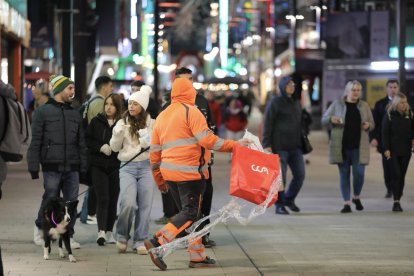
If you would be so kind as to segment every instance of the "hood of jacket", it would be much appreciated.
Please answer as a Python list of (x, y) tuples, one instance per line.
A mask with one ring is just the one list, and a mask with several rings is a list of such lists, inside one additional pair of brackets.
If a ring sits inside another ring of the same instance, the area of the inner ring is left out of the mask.
[(287, 85), (289, 81), (294, 80), (290, 77), (283, 77), (279, 82), (279, 90), (280, 92), (284, 97), (288, 97), (287, 93), (286, 95), (286, 90), (285, 90)]
[(15, 101), (17, 98), (14, 87), (13, 86), (9, 84), (5, 84), (4, 82), (0, 80), (0, 96), (2, 96), (14, 99)]
[(195, 105), (196, 93), (197, 95), (196, 90), (195, 90), (191, 81), (185, 78), (176, 78), (173, 83), (171, 93), (171, 102), (174, 103), (183, 103), (191, 105)]

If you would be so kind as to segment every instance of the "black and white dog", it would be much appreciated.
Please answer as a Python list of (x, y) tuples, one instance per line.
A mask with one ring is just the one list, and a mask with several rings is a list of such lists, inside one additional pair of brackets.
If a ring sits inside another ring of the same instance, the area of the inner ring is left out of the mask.
[(62, 240), (65, 245), (66, 250), (67, 250), (70, 262), (76, 262), (76, 260), (72, 253), (70, 245), (70, 238), (67, 228), (71, 220), (77, 218), (71, 218), (70, 214), (75, 214), (78, 202), (77, 200), (72, 202), (65, 203), (63, 199), (59, 197), (55, 197), (50, 199), (45, 203), (43, 211), (43, 222), (42, 226), (44, 241), (44, 259), (47, 260), (49, 259), (49, 254), (51, 251), (51, 241), (59, 240), (59, 256), (64, 259), (65, 255), (62, 246)]

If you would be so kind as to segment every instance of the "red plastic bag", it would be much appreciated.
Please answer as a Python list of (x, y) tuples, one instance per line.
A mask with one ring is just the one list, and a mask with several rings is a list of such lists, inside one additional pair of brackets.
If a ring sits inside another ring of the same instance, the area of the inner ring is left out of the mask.
[[(268, 195), (271, 184), (278, 176), (280, 172), (279, 165), (279, 156), (276, 154), (269, 154), (238, 145), (236, 145), (233, 149), (230, 183), (230, 195), (236, 196), (258, 205), (264, 202)], [(277, 192), (272, 200), (267, 207), (269, 207), (275, 203), (277, 199)]]

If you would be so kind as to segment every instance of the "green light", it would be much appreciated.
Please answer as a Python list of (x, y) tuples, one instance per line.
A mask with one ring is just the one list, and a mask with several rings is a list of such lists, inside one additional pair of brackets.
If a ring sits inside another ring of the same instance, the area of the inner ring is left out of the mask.
[[(408, 58), (414, 58), (414, 46), (406, 46), (405, 49), (405, 57)], [(389, 57), (392, 58), (398, 58), (398, 48), (396, 47), (391, 47), (389, 50)]]

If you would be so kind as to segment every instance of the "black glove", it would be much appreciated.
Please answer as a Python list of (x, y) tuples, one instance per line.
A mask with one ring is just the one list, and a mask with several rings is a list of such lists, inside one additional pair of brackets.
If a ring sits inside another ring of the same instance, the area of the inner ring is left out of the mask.
[(39, 172), (37, 171), (30, 171), (31, 177), (33, 179), (39, 179)]

